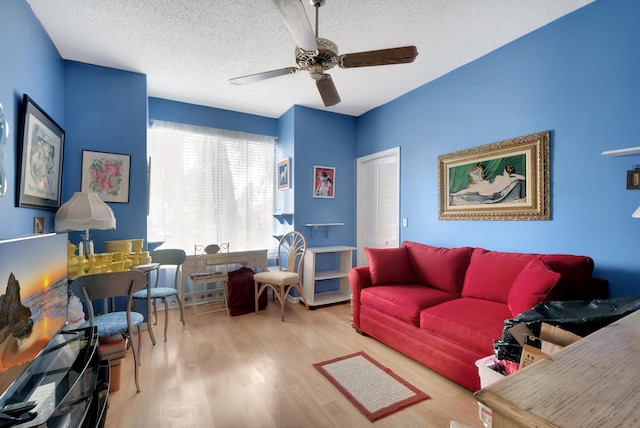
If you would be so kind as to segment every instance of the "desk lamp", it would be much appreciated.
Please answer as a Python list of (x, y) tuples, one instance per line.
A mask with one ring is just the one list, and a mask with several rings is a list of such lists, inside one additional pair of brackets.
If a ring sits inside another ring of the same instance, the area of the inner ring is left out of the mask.
[(79, 255), (87, 256), (93, 252), (93, 243), (90, 239), (89, 229), (102, 230), (115, 229), (116, 225), (116, 221), (112, 209), (105, 203), (101, 200), (95, 192), (76, 192), (70, 200), (65, 203), (58, 209), (55, 219), (55, 232), (76, 231), (85, 231), (82, 235), (83, 241), (79, 244), (80, 248)]

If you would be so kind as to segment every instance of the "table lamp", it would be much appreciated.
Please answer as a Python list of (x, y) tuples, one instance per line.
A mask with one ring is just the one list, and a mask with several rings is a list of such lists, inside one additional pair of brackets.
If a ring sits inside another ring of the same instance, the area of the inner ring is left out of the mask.
[(632, 217), (635, 218), (640, 218), (640, 207), (638, 208), (633, 212)]
[(58, 209), (55, 219), (55, 232), (76, 231), (85, 231), (81, 236), (83, 240), (79, 245), (80, 248), (79, 255), (87, 255), (93, 253), (93, 243), (90, 239), (89, 229), (102, 230), (115, 229), (116, 225), (116, 220), (112, 210), (106, 203), (101, 200), (95, 192), (76, 192), (70, 200), (65, 203)]

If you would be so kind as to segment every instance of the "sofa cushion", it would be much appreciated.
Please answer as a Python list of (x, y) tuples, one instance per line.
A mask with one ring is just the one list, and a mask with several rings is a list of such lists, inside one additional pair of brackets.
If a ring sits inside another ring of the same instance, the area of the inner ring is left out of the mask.
[(408, 249), (408, 255), (411, 268), (417, 282), (424, 285), (428, 285), (436, 288), (459, 296), (461, 292), (466, 270), (469, 264), (471, 255), (473, 251), (472, 247), (449, 248), (436, 247), (415, 242), (405, 241), (402, 245)]
[(380, 312), (418, 327), (420, 320), (420, 312), (424, 309), (455, 298), (457, 297), (443, 291), (421, 285), (411, 284), (395, 284), (382, 286), (368, 287), (361, 290), (361, 305), (372, 308)]
[(533, 254), (500, 252), (494, 251), (490, 251), (480, 248), (475, 248), (471, 256), (470, 263), (465, 276), (462, 292), (462, 296), (494, 301), (507, 304), (510, 289), (514, 281), (518, 275), (530, 261), (540, 256)]
[(429, 332), (457, 343), (466, 348), (474, 350), (485, 355), (489, 355), (493, 353), (494, 340), (499, 339), (502, 334), (504, 320), (513, 317), (506, 304), (491, 301), (472, 298), (459, 298), (425, 309), (420, 315), (420, 328)]
[(403, 247), (395, 248), (371, 248), (365, 247), (364, 250), (368, 258), (372, 284), (375, 285), (400, 284), (407, 284), (416, 283), (409, 263), (407, 248)]
[(561, 274), (553, 271), (544, 263), (540, 256), (528, 263), (515, 280), (508, 295), (508, 306), (511, 312), (512, 316), (516, 316), (523, 312), (544, 301), (547, 296), (560, 279)]

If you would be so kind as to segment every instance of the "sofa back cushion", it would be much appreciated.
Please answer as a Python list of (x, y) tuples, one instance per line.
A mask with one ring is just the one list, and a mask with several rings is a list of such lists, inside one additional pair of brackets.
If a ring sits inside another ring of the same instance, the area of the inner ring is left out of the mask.
[(508, 296), (511, 286), (518, 275), (531, 260), (537, 257), (536, 255), (520, 253), (513, 253), (490, 251), (480, 248), (475, 248), (471, 256), (471, 260), (465, 277), (461, 296), (488, 300), (507, 304)]
[(508, 307), (513, 317), (514, 317), (525, 311), (546, 300), (546, 298), (559, 281), (561, 274), (550, 269), (544, 262), (541, 257), (537, 257), (527, 264), (516, 278), (508, 294)]
[(420, 284), (427, 285), (452, 294), (459, 296), (461, 292), (466, 271), (469, 264), (471, 255), (473, 251), (472, 247), (450, 248), (437, 247), (409, 241), (405, 241), (402, 246), (408, 249), (408, 258), (416, 281)]
[(371, 248), (365, 247), (364, 250), (369, 262), (369, 267), (372, 285), (407, 284), (415, 283), (415, 281), (409, 261), (407, 248), (403, 247), (395, 248)]
[[(547, 294), (546, 299), (553, 299), (562, 294), (563, 298), (582, 299), (591, 292), (591, 281), (593, 269), (593, 260), (585, 256), (560, 254), (548, 254), (548, 255), (491, 251), (480, 248), (475, 248), (465, 277), (462, 293), (462, 297), (472, 297), (507, 303), (509, 292), (516, 278), (529, 262), (540, 257), (549, 269), (561, 275), (556, 286)], [(571, 288), (572, 292), (568, 297), (564, 289)]]

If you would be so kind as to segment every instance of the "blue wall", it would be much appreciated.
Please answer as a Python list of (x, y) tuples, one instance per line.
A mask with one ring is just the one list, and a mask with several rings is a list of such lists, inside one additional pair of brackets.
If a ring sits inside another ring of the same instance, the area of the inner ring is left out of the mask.
[[(147, 158), (146, 154), (147, 112), (146, 76), (140, 74), (75, 62), (68, 60), (65, 64), (65, 109), (67, 140), (67, 146), (65, 150), (65, 172), (63, 176), (63, 201), (68, 200), (75, 192), (80, 190), (82, 151), (86, 150), (130, 155), (129, 203), (109, 203), (116, 218), (116, 230), (91, 231), (92, 238), (95, 242), (97, 252), (104, 252), (104, 240), (112, 240), (136, 238), (146, 238), (147, 232), (146, 214), (147, 210)], [(70, 233), (71, 242), (79, 241), (79, 233)]]
[(276, 119), (219, 109), (190, 104), (150, 97), (148, 101), (149, 105), (149, 119), (174, 122), (236, 131), (264, 135), (277, 136), (278, 122)]
[(4, 165), (8, 182), (8, 190), (0, 201), (0, 238), (6, 238), (33, 234), (33, 217), (40, 216), (45, 218), (45, 231), (53, 232), (55, 211), (26, 208), (16, 208), (16, 178), (20, 172), (17, 162), (19, 152), (18, 145), (19, 125), (23, 93), (27, 94), (57, 123), (64, 128), (65, 124), (64, 109), (64, 69), (63, 62), (52, 42), (44, 31), (24, 0), (3, 0), (0, 9), (0, 28), (3, 34), (2, 55), (0, 62), (0, 100), (9, 125), (10, 131), (4, 154)]
[[(401, 217), (409, 218), (409, 227), (401, 229), (401, 238), (449, 247), (471, 245), (495, 250), (552, 253), (572, 253), (589, 255), (595, 260), (596, 275), (609, 279), (613, 296), (638, 295), (640, 222), (630, 215), (640, 204), (640, 192), (626, 189), (626, 171), (640, 162), (639, 156), (615, 158), (601, 156), (602, 151), (640, 145), (640, 81), (637, 76), (640, 65), (640, 24), (640, 2), (632, 0), (599, 0), (429, 84), (360, 117), (357, 132), (357, 157), (399, 145), (401, 149)], [(551, 221), (438, 221), (438, 162), (439, 155), (545, 130), (551, 130)]]
[[(508, 251), (580, 253), (594, 257), (597, 276), (609, 279), (613, 296), (639, 294), (636, 284), (640, 271), (636, 250), (640, 237), (640, 221), (629, 216), (640, 204), (640, 192), (625, 189), (626, 171), (640, 162), (640, 156), (615, 158), (600, 156), (603, 150), (638, 146), (640, 102), (639, 64), (640, 2), (629, 0), (600, 0), (358, 118), (294, 106), (278, 120), (146, 97), (146, 81), (143, 75), (63, 61), (24, 0), (3, 0), (0, 26), (6, 34), (20, 34), (4, 47), (0, 73), (0, 99), (12, 129), (4, 160), (10, 182), (9, 191), (0, 201), (0, 238), (32, 233), (33, 216), (45, 216), (47, 230), (53, 230), (54, 211), (15, 208), (15, 189), (18, 117), (22, 94), (27, 93), (67, 131), (63, 180), (63, 201), (79, 188), (81, 149), (132, 154), (132, 175), (129, 204), (111, 204), (119, 220), (116, 231), (96, 232), (96, 240), (143, 237), (146, 230), (146, 126), (149, 119), (170, 120), (278, 136), (283, 156), (292, 157), (292, 190), (283, 192), (284, 201), (295, 210), (295, 229), (306, 231), (305, 222), (346, 222), (345, 226), (330, 229), (328, 237), (316, 232), (309, 245), (355, 244), (355, 158), (400, 145), (401, 149), (401, 217), (409, 217), (409, 227), (401, 229), (401, 238), (446, 246), (468, 245)], [(439, 155), (546, 130), (551, 130), (551, 221), (438, 221), (437, 159)], [(336, 196), (333, 200), (312, 198), (312, 165), (336, 166)]]

